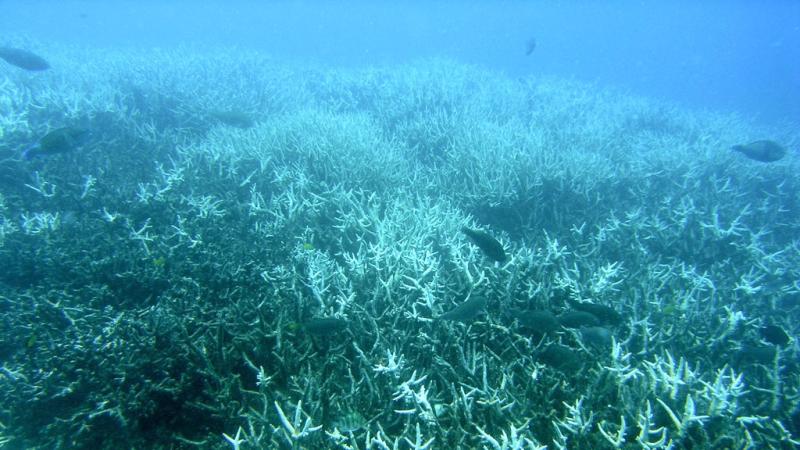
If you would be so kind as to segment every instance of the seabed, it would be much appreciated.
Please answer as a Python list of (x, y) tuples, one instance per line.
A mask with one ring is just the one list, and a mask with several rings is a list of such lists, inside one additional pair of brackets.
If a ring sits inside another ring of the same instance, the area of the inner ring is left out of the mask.
[[(767, 138), (798, 147), (800, 133), (788, 127), (765, 128), (733, 114), (691, 110), (576, 81), (541, 77), (519, 79), (446, 59), (357, 68), (286, 64), (240, 49), (103, 50), (53, 47), (45, 50), (51, 69), (33, 74), (5, 65), (0, 72), (0, 449), (132, 448), (187, 449), (530, 449), (793, 448), (800, 443), (800, 376), (797, 341), (800, 309), (800, 160), (794, 151), (778, 162), (762, 164), (729, 150), (732, 145)], [(67, 126), (88, 128), (92, 136), (72, 151), (23, 160), (22, 150), (52, 129)], [(460, 230), (477, 229), (501, 244), (508, 258), (496, 262)], [(475, 297), (483, 299), (471, 313), (438, 317)], [(594, 320), (573, 313), (594, 308)]]

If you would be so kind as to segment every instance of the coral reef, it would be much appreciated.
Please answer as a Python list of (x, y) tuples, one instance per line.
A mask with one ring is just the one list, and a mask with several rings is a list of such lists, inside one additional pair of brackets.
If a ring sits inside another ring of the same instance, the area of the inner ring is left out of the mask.
[[(6, 448), (367, 449), (485, 448), (792, 448), (800, 442), (800, 381), (796, 341), (800, 303), (800, 165), (795, 153), (769, 165), (730, 152), (731, 145), (767, 136), (790, 147), (799, 141), (798, 129), (764, 129), (735, 116), (688, 110), (576, 82), (544, 78), (517, 79), (448, 60), (356, 69), (285, 65), (239, 49), (104, 50), (52, 47), (46, 52), (55, 69), (40, 73), (10, 72), (0, 78), (0, 358), (0, 445)], [(78, 125), (91, 131), (90, 142), (72, 152), (22, 159), (21, 149), (56, 127)], [(468, 228), (492, 235), (504, 257), (491, 259), (459, 230)], [(470, 299), (481, 299), (477, 314), (458, 314), (458, 320), (434, 320)], [(233, 111), (249, 119), (245, 128), (214, 119), (215, 111)], [(763, 340), (764, 327), (778, 327), (776, 340), (782, 346)]]

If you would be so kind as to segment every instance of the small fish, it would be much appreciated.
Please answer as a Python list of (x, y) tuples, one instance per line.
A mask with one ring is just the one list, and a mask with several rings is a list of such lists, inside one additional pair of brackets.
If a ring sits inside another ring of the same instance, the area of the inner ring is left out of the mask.
[(766, 325), (760, 329), (760, 333), (762, 338), (766, 341), (774, 345), (783, 346), (787, 345), (790, 341), (790, 337), (783, 328), (775, 325)]
[(234, 110), (217, 110), (209, 112), (209, 115), (221, 123), (225, 125), (243, 129), (250, 128), (254, 125), (253, 119), (246, 113)]
[(661, 309), (661, 313), (666, 316), (672, 316), (676, 314), (679, 310), (678, 306), (674, 303), (669, 303)]
[(551, 312), (543, 310), (512, 310), (513, 317), (517, 319), (521, 327), (537, 335), (542, 335), (554, 332), (560, 329), (560, 325), (558, 319)]
[(583, 311), (567, 311), (558, 316), (559, 323), (566, 328), (578, 328), (586, 326), (598, 326), (600, 323), (599, 319), (593, 314)]
[(4, 60), (8, 63), (20, 68), (31, 71), (42, 71), (48, 69), (50, 66), (46, 60), (35, 54), (26, 50), (9, 47), (0, 47), (0, 59)]
[(467, 300), (448, 311), (442, 314), (435, 319), (440, 320), (447, 320), (465, 322), (472, 319), (484, 311), (488, 300), (482, 296), (477, 296)]
[(508, 258), (501, 243), (486, 232), (479, 230), (475, 230), (464, 227), (461, 230), (486, 256), (498, 262), (503, 262)]
[(344, 414), (336, 419), (332, 422), (333, 427), (344, 433), (352, 433), (364, 428), (367, 422), (359, 412), (355, 411), (344, 412)]
[(579, 330), (581, 338), (587, 345), (599, 348), (609, 348), (612, 343), (612, 332), (607, 328), (599, 326), (592, 326), (590, 327), (583, 327)]
[(526, 56), (530, 56), (534, 51), (536, 49), (537, 43), (536, 39), (532, 37), (526, 41), (525, 54)]
[(37, 156), (51, 155), (68, 152), (74, 150), (78, 147), (85, 141), (89, 134), (88, 130), (80, 128), (68, 127), (63, 127), (51, 131), (42, 137), (37, 144), (26, 149), (22, 155), (24, 159), (29, 160)]
[(758, 140), (745, 145), (734, 145), (731, 150), (739, 152), (751, 159), (762, 162), (774, 162), (783, 158), (787, 153), (786, 149), (776, 142), (769, 140)]
[(315, 336), (328, 336), (336, 334), (347, 329), (350, 323), (342, 319), (331, 317), (324, 317), (312, 319), (303, 324), (304, 330), (309, 334)]
[(736, 355), (735, 362), (737, 365), (744, 364), (763, 364), (768, 365), (774, 362), (777, 352), (776, 347), (772, 346), (755, 345), (743, 344)]
[(34, 330), (34, 333), (33, 331), (25, 342), (25, 348), (28, 349), (32, 349), (36, 344), (38, 340), (38, 335)]
[(591, 314), (599, 320), (601, 324), (605, 324), (614, 325), (618, 324), (622, 321), (622, 317), (617, 311), (610, 307), (604, 305), (588, 302), (582, 302), (571, 300), (569, 300), (570, 306), (576, 310), (586, 312)]
[(577, 352), (570, 348), (559, 344), (554, 344), (548, 346), (545, 350), (539, 353), (538, 357), (542, 362), (559, 370), (566, 371), (572, 371), (580, 369), (582, 366), (582, 362), (581, 358)]

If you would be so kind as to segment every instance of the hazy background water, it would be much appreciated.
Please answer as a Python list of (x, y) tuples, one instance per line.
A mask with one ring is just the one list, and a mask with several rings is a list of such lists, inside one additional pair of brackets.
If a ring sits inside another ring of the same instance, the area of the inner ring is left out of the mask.
[[(444, 56), (505, 71), (514, 76), (539, 74), (574, 77), (620, 87), (635, 93), (679, 102), (688, 106), (739, 112), (762, 121), (800, 123), (800, 0), (741, 1), (418, 1), (414, 2), (274, 1), (55, 1), (17, 0), (0, 2), (0, 45), (28, 38), (45, 46), (51, 41), (102, 46), (234, 45), (261, 50), (281, 59), (299, 59), (341, 65), (402, 62), (429, 56)], [(524, 55), (525, 42), (533, 36), (539, 44), (531, 57)]]

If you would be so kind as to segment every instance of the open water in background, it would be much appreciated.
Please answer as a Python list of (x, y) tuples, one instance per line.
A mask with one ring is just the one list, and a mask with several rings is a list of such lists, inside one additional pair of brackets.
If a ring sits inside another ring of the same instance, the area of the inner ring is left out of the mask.
[[(46, 47), (50, 41), (91, 46), (169, 47), (176, 45), (231, 45), (261, 50), (275, 57), (337, 65), (404, 62), (431, 56), (444, 56), (501, 70), (518, 77), (530, 74), (576, 77), (697, 108), (739, 112), (746, 118), (769, 123), (800, 124), (800, 0), (739, 1), (439, 1), (393, 2), (299, 1), (68, 1), (0, 0), (0, 44), (8, 44), (8, 40), (30, 39)], [(534, 36), (538, 47), (530, 57), (524, 55), (525, 43)]]

